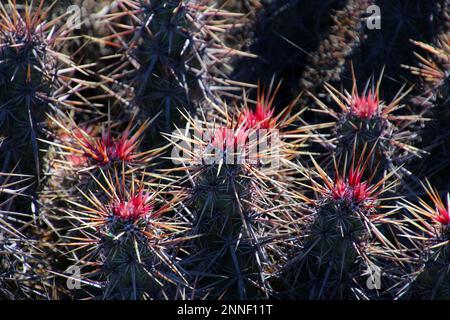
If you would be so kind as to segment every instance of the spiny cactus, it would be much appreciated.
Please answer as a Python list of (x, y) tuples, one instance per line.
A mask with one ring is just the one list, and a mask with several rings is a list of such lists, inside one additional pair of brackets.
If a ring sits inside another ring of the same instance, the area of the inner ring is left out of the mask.
[[(54, 137), (54, 142), (49, 143), (56, 148), (59, 161), (55, 163), (54, 174), (59, 180), (63, 178), (73, 181), (72, 187), (76, 186), (84, 190), (92, 181), (91, 175), (100, 178), (100, 170), (112, 172), (116, 169), (124, 167), (128, 173), (138, 171), (145, 172), (153, 165), (152, 161), (160, 150), (141, 151), (140, 147), (143, 139), (145, 130), (149, 125), (149, 121), (146, 121), (138, 127), (133, 119), (125, 127), (118, 121), (114, 122), (110, 121), (106, 123), (95, 125), (78, 125), (71, 119), (66, 117), (59, 120), (53, 119), (55, 124), (59, 125), (60, 133)], [(71, 188), (70, 183), (66, 187)]]
[[(365, 147), (359, 159), (357, 159), (355, 148), (349, 165), (346, 157), (341, 168), (335, 160), (333, 178), (312, 158), (315, 171), (299, 168), (311, 183), (309, 187), (314, 193), (314, 197), (298, 196), (309, 212), (309, 219), (299, 219), (298, 228), (293, 230), (289, 256), (280, 274), (287, 288), (284, 297), (296, 299), (364, 299), (375, 298), (389, 288), (389, 281), (394, 275), (390, 274), (392, 268), (391, 263), (396, 262), (397, 249), (379, 230), (380, 223), (387, 223), (392, 211), (384, 210), (383, 195), (392, 189), (397, 181), (388, 181), (394, 172), (375, 182), (371, 182), (374, 176), (366, 171), (370, 158), (370, 153), (365, 156)], [(378, 280), (383, 282), (376, 286)], [(372, 288), (366, 284), (371, 282)]]
[(39, 241), (29, 237), (28, 232), (32, 226), (27, 226), (27, 215), (19, 212), (12, 211), (16, 206), (14, 203), (18, 198), (23, 197), (28, 188), (32, 185), (32, 176), (26, 176), (18, 174), (8, 173), (0, 173), (0, 299), (49, 299), (50, 280), (46, 271), (46, 263), (43, 258), (44, 255), (38, 246)]
[[(151, 140), (149, 144), (154, 146), (160, 142), (160, 131), (168, 132), (173, 127), (173, 123), (181, 125), (172, 115), (177, 113), (177, 108), (184, 108), (194, 113), (196, 106), (206, 95), (213, 100), (215, 92), (224, 92), (237, 89), (232, 82), (227, 80), (225, 74), (229, 72), (227, 62), (228, 58), (245, 53), (228, 48), (224, 43), (220, 34), (240, 25), (236, 18), (242, 15), (227, 12), (213, 7), (214, 2), (207, 1), (179, 0), (172, 1), (150, 0), (133, 1), (129, 0), (120, 0), (118, 4), (118, 11), (105, 19), (116, 32), (100, 40), (117, 48), (120, 59), (109, 67), (111, 74), (104, 78), (114, 89), (105, 89), (120, 97), (131, 109), (137, 108), (144, 119), (155, 119), (149, 131)], [(116, 54), (113, 58), (118, 59)]]
[[(72, 235), (72, 224), (66, 213), (68, 209), (75, 210), (73, 203), (79, 201), (82, 192), (100, 196), (105, 193), (101, 186), (109, 183), (104, 180), (104, 175), (113, 175), (118, 171), (124, 170), (124, 178), (132, 174), (152, 176), (152, 161), (160, 150), (143, 152), (140, 145), (143, 138), (143, 134), (149, 123), (145, 122), (139, 127), (133, 121), (124, 124), (120, 121), (98, 121), (104, 118), (95, 119), (77, 124), (72, 116), (60, 114), (57, 117), (49, 116), (49, 124), (52, 133), (46, 142), (49, 146), (49, 151), (45, 159), (47, 168), (45, 184), (39, 193), (40, 218), (48, 227), (40, 236), (45, 237), (47, 249), (51, 256), (52, 268), (56, 273), (64, 274), (71, 265), (70, 257), (60, 248), (65, 248), (67, 237)], [(73, 291), (67, 290), (64, 280), (59, 278), (55, 289), (59, 295), (66, 297), (73, 297)]]
[(427, 53), (427, 57), (424, 57), (418, 53), (415, 54), (419, 62), (417, 67), (404, 66), (405, 68), (410, 69), (412, 73), (420, 78), (422, 82), (421, 87), (424, 91), (424, 99), (430, 99), (444, 107), (448, 103), (449, 89), (450, 65), (450, 36), (447, 34), (443, 34), (440, 39), (438, 39), (436, 47), (430, 45), (422, 42), (413, 41), (416, 47)]
[[(272, 105), (273, 97), (260, 93), (255, 108), (244, 106), (240, 111), (224, 106), (208, 106), (218, 111), (213, 121), (188, 119), (188, 127), (193, 129), (195, 136), (181, 129), (172, 137), (172, 143), (183, 153), (183, 157), (173, 154), (172, 159), (181, 164), (185, 174), (177, 184), (185, 188), (186, 197), (183, 203), (193, 224), (191, 235), (195, 237), (187, 246), (188, 255), (184, 260), (194, 287), (194, 297), (212, 299), (222, 298), (233, 299), (251, 299), (267, 297), (272, 293), (267, 279), (275, 268), (276, 261), (270, 253), (272, 244), (276, 238), (276, 226), (289, 219), (288, 203), (290, 179), (290, 162), (305, 138), (301, 135), (300, 130), (289, 130), (289, 126), (298, 115), (290, 115), (292, 105), (276, 116)], [(181, 170), (175, 167), (174, 172)]]
[[(337, 109), (328, 106), (318, 98), (314, 97), (316, 104), (319, 108), (313, 110), (319, 113), (327, 114), (334, 119), (330, 122), (322, 123), (322, 128), (328, 128), (318, 140), (330, 153), (335, 153), (340, 156), (346, 153), (351, 153), (351, 148), (356, 144), (359, 151), (366, 144), (374, 148), (370, 161), (371, 165), (380, 163), (382, 172), (397, 171), (397, 176), (402, 176), (397, 169), (413, 157), (421, 157), (425, 152), (418, 149), (413, 145), (420, 138), (414, 125), (426, 120), (421, 114), (415, 114), (408, 110), (408, 106), (400, 103), (412, 89), (404, 90), (404, 85), (390, 102), (383, 101), (380, 90), (383, 72), (378, 80), (375, 85), (374, 80), (368, 81), (363, 91), (359, 91), (354, 75), (353, 86), (351, 92), (346, 91), (342, 93), (327, 83), (324, 88), (327, 94), (336, 104)], [(400, 171), (410, 173), (404, 166)]]
[(63, 104), (67, 97), (67, 92), (71, 90), (76, 93), (79, 88), (75, 80), (68, 76), (76, 70), (81, 71), (71, 62), (69, 57), (59, 53), (58, 49), (67, 38), (71, 30), (67, 25), (57, 29), (57, 23), (64, 18), (63, 16), (49, 22), (45, 21), (48, 12), (43, 9), (44, 2), (42, 0), (36, 9), (26, 4), (22, 10), (14, 2), (0, 3), (0, 76), (0, 99), (2, 103), (0, 110), (0, 135), (4, 140), (1, 146), (1, 167), (4, 172), (8, 172), (17, 163), (22, 160), (19, 169), (22, 173), (40, 175), (40, 147), (39, 138), (43, 137), (43, 123), (46, 118), (46, 114), (52, 112)]
[[(450, 22), (450, 18), (447, 12), (447, 18), (448, 22), (446, 28), (442, 26), (446, 31), (440, 34), (436, 42), (436, 47), (422, 42), (413, 41), (419, 51), (415, 53), (418, 61), (417, 66), (402, 66), (410, 70), (418, 79), (418, 86), (419, 90), (411, 97), (411, 103), (417, 105), (421, 108), (426, 110), (426, 114), (424, 114), (432, 120), (425, 127), (422, 134), (423, 138), (422, 145), (426, 148), (430, 149), (430, 155), (424, 158), (423, 162), (416, 165), (423, 168), (419, 174), (427, 176), (431, 179), (434, 174), (447, 175), (449, 164), (448, 159), (450, 144), (450, 127), (449, 88), (450, 66), (450, 37), (448, 34)], [(423, 163), (434, 163), (432, 167)], [(450, 186), (444, 183), (444, 187)]]
[[(99, 190), (94, 178), (102, 180), (101, 170), (112, 173), (116, 170), (123, 169), (128, 173), (146, 174), (151, 175), (152, 169), (157, 163), (153, 161), (161, 151), (160, 149), (142, 151), (141, 144), (144, 137), (144, 132), (149, 124), (148, 120), (138, 127), (133, 120), (123, 125), (121, 121), (109, 121), (101, 123), (83, 123), (78, 126), (71, 117), (61, 116), (57, 119), (52, 117), (53, 125), (57, 127), (51, 141), (46, 141), (51, 145), (50, 152), (48, 179), (46, 186), (40, 193), (40, 201), (43, 206), (50, 208), (55, 201), (64, 200), (78, 195), (78, 189), (86, 192)], [(54, 217), (54, 213), (49, 212)]]
[(450, 194), (447, 193), (446, 204), (440, 197), (437, 190), (433, 189), (427, 180), (427, 185), (423, 185), (432, 203), (429, 203), (423, 199), (419, 199), (419, 205), (406, 201), (402, 205), (410, 212), (411, 216), (405, 219), (410, 224), (410, 228), (405, 228), (406, 234), (415, 244), (411, 250), (416, 262), (419, 266), (409, 278), (409, 283), (405, 290), (404, 298), (423, 300), (450, 300), (450, 270), (449, 266), (450, 258)]
[(82, 292), (88, 297), (107, 299), (179, 299), (186, 285), (182, 271), (178, 266), (178, 262), (173, 256), (177, 243), (183, 240), (180, 236), (185, 229), (179, 221), (168, 217), (165, 213), (172, 210), (173, 201), (165, 198), (160, 190), (156, 191), (147, 186), (148, 182), (143, 179), (136, 181), (133, 175), (129, 176), (123, 171), (116, 171), (112, 174), (101, 170), (104, 183), (96, 180), (102, 192), (81, 193), (84, 198), (72, 203), (65, 217), (73, 224), (73, 230), (66, 238), (69, 256), (73, 259), (74, 265), (82, 270), (81, 279), (85, 288)]

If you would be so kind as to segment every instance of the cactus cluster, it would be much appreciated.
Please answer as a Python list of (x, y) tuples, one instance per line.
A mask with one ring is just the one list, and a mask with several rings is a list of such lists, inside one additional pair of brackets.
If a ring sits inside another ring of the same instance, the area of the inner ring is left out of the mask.
[(315, 170), (307, 170), (305, 174), (312, 183), (310, 187), (316, 195), (314, 198), (304, 198), (307, 208), (309, 221), (305, 224), (297, 227), (303, 231), (294, 242), (294, 248), (289, 255), (289, 260), (283, 268), (283, 277), (287, 287), (289, 296), (299, 299), (349, 299), (354, 298), (365, 299), (386, 293), (379, 290), (370, 293), (369, 289), (381, 289), (367, 285), (372, 277), (376, 277), (376, 272), (382, 272), (384, 288), (396, 275), (390, 273), (395, 264), (397, 252), (395, 247), (383, 233), (380, 226), (395, 223), (389, 220), (394, 211), (384, 213), (382, 209), (385, 195), (395, 186), (396, 180), (389, 182), (393, 172), (378, 181), (371, 181), (374, 177), (366, 174), (372, 151), (365, 157), (365, 147), (357, 160), (355, 143), (351, 161), (344, 160), (342, 166), (335, 161), (334, 177), (330, 177), (314, 160)]
[[(62, 299), (153, 300), (254, 299), (369, 300), (450, 299), (450, 209), (448, 148), (450, 144), (448, 84), (450, 62), (447, 0), (417, 5), (441, 23), (438, 28), (422, 21), (413, 33), (407, 16), (392, 35), (382, 28), (401, 12), (417, 13), (408, 3), (391, 4), (384, 1), (353, 1), (247, 0), (242, 2), (199, 0), (123, 0), (93, 3), (76, 0), (56, 3), (8, 0), (0, 5), (0, 299)], [(71, 12), (64, 13), (68, 4), (96, 7), (95, 21), (80, 19), (81, 25), (67, 24)], [(365, 28), (367, 9), (374, 4), (382, 7), (381, 30)], [(388, 41), (411, 45), (401, 49)], [(374, 46), (374, 38), (384, 38), (379, 46)], [(316, 9), (318, 20), (307, 17)], [(403, 50), (411, 50), (411, 55), (402, 57)]]
[[(196, 285), (193, 289), (195, 297), (247, 299), (269, 297), (273, 291), (269, 280), (277, 262), (271, 256), (270, 252), (274, 250), (273, 231), (284, 221), (291, 219), (288, 208), (289, 188), (292, 183), (288, 180), (292, 174), (291, 161), (296, 149), (302, 146), (304, 138), (300, 129), (287, 129), (297, 116), (291, 114), (292, 104), (276, 115), (272, 105), (276, 90), (272, 95), (270, 89), (267, 93), (260, 92), (255, 106), (228, 107), (224, 105), (214, 105), (214, 109), (225, 111), (214, 116), (214, 122), (187, 117), (190, 131), (180, 130), (171, 136), (171, 141), (184, 156), (181, 158), (176, 155), (172, 160), (182, 163), (185, 168), (184, 173), (177, 184), (186, 190), (184, 202), (192, 222), (191, 239), (187, 244), (190, 255), (183, 260)], [(267, 198), (270, 193), (275, 199)]]

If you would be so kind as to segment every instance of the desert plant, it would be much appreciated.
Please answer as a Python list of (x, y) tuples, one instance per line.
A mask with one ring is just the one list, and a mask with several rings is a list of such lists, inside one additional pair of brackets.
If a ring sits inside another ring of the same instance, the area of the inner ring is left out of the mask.
[[(450, 118), (449, 97), (450, 51), (450, 38), (448, 35), (448, 30), (450, 18), (447, 12), (447, 25), (442, 24), (443, 32), (436, 38), (436, 45), (427, 44), (422, 42), (413, 41), (417, 49), (415, 53), (418, 62), (416, 66), (412, 67), (403, 65), (403, 67), (409, 69), (413, 75), (417, 75), (418, 89), (411, 97), (411, 103), (426, 111), (425, 115), (432, 121), (426, 123), (422, 131), (423, 140), (420, 147), (430, 152), (429, 156), (424, 158), (422, 162), (417, 165), (420, 169), (418, 175), (426, 176), (431, 179), (437, 174), (442, 175), (447, 175), (449, 164), (448, 158), (450, 143), (450, 131), (449, 122)], [(432, 166), (424, 164), (433, 162)], [(449, 185), (444, 183), (443, 188)]]
[(365, 154), (365, 147), (358, 159), (355, 143), (351, 162), (347, 163), (347, 156), (342, 163), (335, 159), (333, 176), (329, 176), (313, 158), (314, 169), (298, 168), (310, 181), (309, 187), (313, 192), (313, 196), (299, 195), (299, 200), (306, 205), (304, 209), (308, 219), (299, 219), (298, 228), (293, 228), (288, 253), (288, 258), (279, 274), (285, 284), (285, 291), (282, 297), (294, 299), (368, 299), (381, 297), (390, 287), (396, 276), (392, 273), (400, 254), (394, 242), (390, 241), (380, 230), (380, 225), (390, 223), (389, 218), (397, 209), (386, 210), (384, 195), (390, 192), (397, 182), (390, 179), (394, 173), (392, 172), (376, 182), (372, 182), (374, 175), (366, 171), (372, 154)]
[(27, 214), (13, 211), (17, 206), (14, 202), (20, 198), (26, 196), (26, 191), (32, 184), (32, 176), (25, 176), (20, 174), (8, 173), (0, 173), (0, 299), (9, 299), (13, 300), (26, 299), (49, 299), (51, 295), (49, 291), (51, 283), (51, 278), (46, 269), (47, 263), (44, 258), (44, 254), (39, 246), (40, 239), (32, 238), (30, 230), (34, 227), (28, 223), (29, 218)]
[[(155, 160), (160, 150), (141, 151), (141, 143), (145, 129), (150, 124), (146, 121), (138, 127), (133, 120), (124, 125), (121, 121), (91, 122), (77, 124), (71, 116), (60, 115), (57, 117), (50, 116), (53, 127), (51, 139), (46, 141), (50, 146), (48, 155), (45, 159), (48, 167), (46, 184), (39, 193), (39, 202), (41, 210), (41, 219), (45, 221), (51, 232), (47, 235), (48, 241), (47, 245), (55, 251), (56, 256), (52, 259), (54, 263), (53, 268), (61, 274), (65, 274), (72, 264), (71, 257), (65, 253), (70, 250), (66, 248), (67, 238), (74, 235), (72, 220), (67, 218), (67, 210), (76, 210), (76, 206), (83, 194), (94, 195), (104, 200), (106, 196), (103, 186), (111, 183), (104, 177), (112, 177), (123, 171), (119, 178), (125, 186), (132, 182), (128, 177), (145, 176), (150, 179), (153, 175), (152, 168), (157, 164)], [(73, 296), (73, 292), (67, 291), (63, 281), (58, 288), (64, 296)]]
[[(69, 192), (76, 187), (86, 192), (90, 188), (96, 186), (91, 177), (101, 178), (101, 170), (111, 173), (123, 167), (127, 173), (137, 172), (141, 173), (150, 172), (150, 168), (154, 165), (153, 161), (161, 150), (159, 149), (142, 151), (141, 145), (144, 138), (144, 132), (151, 122), (147, 121), (138, 126), (133, 119), (125, 126), (121, 121), (114, 121), (110, 120), (102, 123), (88, 123), (77, 125), (71, 117), (61, 116), (57, 118), (51, 118), (59, 130), (54, 134), (53, 141), (47, 141), (54, 149), (52, 161), (53, 165), (50, 174), (56, 179), (52, 183), (65, 187), (61, 189)], [(56, 185), (55, 190), (61, 190)]]
[(346, 65), (356, 47), (358, 46), (360, 41), (364, 39), (365, 24), (366, 20), (364, 18), (367, 14), (367, 9), (376, 2), (372, 0), (357, 1), (359, 0), (351, 0), (346, 2), (345, 6), (341, 10), (337, 10), (332, 16), (333, 24), (330, 29), (328, 34), (321, 42), (316, 51), (308, 55), (307, 64), (301, 78), (301, 87), (311, 91), (317, 90), (326, 82), (340, 81), (345, 69)]
[(187, 246), (188, 254), (184, 261), (194, 287), (194, 297), (201, 298), (251, 299), (267, 297), (273, 293), (268, 280), (278, 260), (272, 253), (274, 243), (277, 239), (277, 227), (291, 218), (288, 210), (290, 193), (289, 186), (292, 182), (291, 160), (299, 152), (308, 134), (307, 128), (295, 129), (289, 128), (298, 115), (290, 113), (295, 102), (276, 116), (273, 104), (273, 96), (263, 91), (259, 92), (256, 106), (249, 105), (238, 108), (212, 104), (208, 107), (217, 110), (213, 120), (198, 120), (185, 115), (188, 120), (187, 131), (181, 128), (171, 136), (172, 144), (177, 147), (182, 157), (173, 152), (172, 160), (183, 165), (172, 172), (183, 170), (184, 174), (176, 184), (184, 188), (185, 198), (182, 203), (193, 225), (191, 235), (195, 237)]
[(0, 134), (4, 139), (1, 145), (1, 167), (3, 172), (8, 172), (20, 161), (19, 173), (40, 175), (40, 159), (42, 155), (39, 151), (42, 146), (38, 139), (44, 137), (46, 113), (51, 113), (63, 105), (69, 108), (70, 102), (67, 98), (69, 90), (75, 94), (80, 88), (80, 82), (70, 76), (75, 70), (82, 71), (66, 55), (59, 53), (58, 48), (68, 39), (71, 29), (68, 24), (57, 29), (57, 24), (64, 19), (64, 15), (51, 21), (46, 21), (47, 11), (43, 9), (44, 2), (40, 1), (38, 8), (26, 5), (21, 9), (13, 2), (0, 4), (0, 19), (1, 23), (0, 42), (0, 99), (2, 103), (0, 110)]
[(120, 0), (118, 7), (118, 11), (106, 17), (106, 21), (115, 32), (99, 41), (117, 47), (118, 55), (112, 57), (117, 60), (101, 73), (111, 70), (110, 75), (102, 77), (113, 89), (106, 88), (108, 92), (113, 92), (129, 106), (128, 110), (138, 109), (142, 119), (156, 119), (149, 129), (150, 139), (149, 144), (154, 146), (161, 142), (160, 131), (169, 132), (174, 123), (180, 125), (179, 120), (173, 117), (179, 107), (195, 113), (196, 105), (206, 96), (213, 100), (216, 93), (236, 90), (236, 85), (226, 79), (227, 67), (227, 60), (236, 55), (245, 55), (244, 53), (227, 47), (219, 35), (239, 26), (239, 15), (215, 8), (213, 2), (177, 0), (173, 1), (147, 0), (134, 1), (128, 0)]
[(416, 67), (404, 66), (405, 68), (410, 69), (412, 73), (420, 78), (421, 82), (421, 89), (423, 93), (424, 99), (429, 100), (445, 108), (445, 106), (448, 102), (450, 63), (450, 37), (446, 32), (439, 37), (436, 47), (419, 41), (413, 41), (414, 45), (427, 54), (427, 58), (417, 52), (415, 54), (418, 60), (418, 66)]
[(80, 191), (81, 196), (77, 202), (72, 201), (65, 217), (72, 223), (73, 229), (65, 238), (68, 249), (67, 254), (73, 262), (73, 266), (82, 269), (81, 278), (84, 288), (81, 292), (86, 297), (105, 299), (174, 299), (183, 297), (183, 289), (186, 285), (182, 269), (178, 267), (178, 262), (173, 255), (178, 243), (184, 239), (180, 236), (185, 229), (178, 219), (171, 218), (165, 214), (171, 210), (174, 199), (170, 200), (159, 190), (152, 190), (150, 183), (142, 178), (138, 180), (132, 175), (127, 177), (124, 171), (109, 172), (101, 170), (102, 182), (94, 178), (102, 191), (95, 194), (91, 191), (87, 193)]
[(447, 194), (446, 204), (441, 198), (437, 190), (432, 188), (428, 181), (424, 187), (427, 193), (431, 203), (419, 198), (419, 204), (415, 204), (408, 201), (403, 202), (403, 205), (411, 215), (404, 218), (408, 223), (408, 227), (404, 228), (404, 236), (411, 240), (414, 244), (411, 248), (411, 253), (414, 263), (419, 267), (413, 267), (413, 272), (408, 277), (408, 281), (403, 298), (422, 300), (450, 300), (450, 271), (449, 267), (450, 255), (450, 195)]
[[(318, 108), (312, 111), (331, 116), (334, 120), (322, 123), (322, 128), (328, 128), (317, 141), (326, 148), (330, 154), (336, 153), (337, 155), (350, 154), (356, 142), (357, 150), (361, 151), (364, 145), (374, 147), (370, 161), (371, 165), (380, 164), (381, 173), (385, 174), (394, 171), (399, 178), (404, 173), (411, 173), (405, 166), (406, 162), (415, 157), (420, 157), (426, 153), (413, 145), (419, 140), (420, 136), (415, 125), (427, 120), (420, 114), (413, 113), (402, 101), (412, 88), (405, 91), (403, 86), (390, 102), (383, 102), (380, 89), (383, 75), (383, 72), (376, 83), (372, 80), (368, 81), (363, 91), (359, 91), (354, 74), (353, 78), (353, 84), (351, 92), (346, 91), (342, 93), (329, 84), (325, 84), (325, 90), (328, 97), (337, 105), (337, 110), (313, 96)], [(400, 166), (402, 170), (397, 170)]]

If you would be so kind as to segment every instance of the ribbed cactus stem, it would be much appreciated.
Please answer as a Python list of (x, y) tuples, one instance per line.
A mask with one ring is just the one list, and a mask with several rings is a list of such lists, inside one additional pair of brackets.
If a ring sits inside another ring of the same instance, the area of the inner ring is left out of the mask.
[(359, 277), (364, 267), (364, 260), (359, 258), (371, 235), (367, 230), (363, 220), (349, 204), (332, 201), (325, 201), (315, 213), (315, 219), (308, 231), (304, 246), (302, 259), (299, 269), (299, 278), (296, 279), (297, 283), (295, 297), (302, 299), (350, 299), (355, 297), (353, 291), (357, 286), (354, 281)]
[(77, 202), (70, 202), (75, 208), (70, 210), (65, 218), (75, 220), (72, 232), (68, 234), (67, 238), (81, 238), (88, 245), (87, 249), (79, 242), (66, 244), (70, 247), (80, 245), (79, 252), (75, 255), (74, 264), (83, 270), (82, 277), (86, 282), (96, 284), (91, 288), (86, 286), (85, 290), (92, 296), (103, 299), (176, 299), (179, 288), (185, 288), (185, 281), (181, 271), (177, 268), (177, 262), (173, 254), (176, 250), (178, 241), (176, 236), (182, 232), (183, 228), (180, 222), (174, 223), (170, 217), (166, 217), (162, 214), (171, 209), (172, 203), (159, 198), (159, 194), (151, 190), (145, 190), (142, 182), (136, 183), (131, 176), (123, 172), (103, 173), (103, 180), (95, 180), (99, 184), (96, 193), (83, 194), (84, 200)]
[[(48, 13), (43, 10), (43, 1), (35, 8), (26, 5), (20, 9), (18, 5), (0, 5), (2, 12), (0, 16), (1, 24), (0, 47), (0, 99), (2, 103), (0, 110), (0, 136), (4, 139), (1, 145), (0, 167), (3, 172), (8, 172), (20, 161), (20, 169), (22, 173), (40, 175), (40, 149), (46, 147), (38, 140), (44, 137), (42, 124), (46, 118), (46, 114), (52, 112), (57, 105), (56, 101), (68, 85), (66, 76), (75, 70), (72, 65), (68, 67), (70, 58), (58, 52), (59, 46), (68, 35), (70, 31), (69, 27), (55, 28), (56, 20), (48, 22), (41, 19)], [(64, 65), (65, 70), (61, 70)]]
[[(251, 200), (252, 192), (249, 179), (245, 177), (241, 166), (225, 164), (221, 166), (215, 165), (205, 168), (199, 177), (194, 190), (193, 204), (197, 213), (194, 223), (194, 232), (200, 236), (195, 242), (193, 263), (198, 264), (194, 271), (194, 276), (197, 270), (200, 278), (198, 289), (199, 296), (211, 294), (210, 298), (219, 297), (223, 294), (230, 298), (241, 299), (246, 299), (257, 296), (258, 291), (251, 282), (260, 283), (262, 279), (260, 275), (262, 271), (258, 259), (261, 252), (258, 251), (260, 244), (254, 243), (256, 239), (252, 239), (252, 235), (258, 228), (258, 223), (251, 217), (252, 213), (248, 204)], [(207, 276), (201, 276), (202, 272)]]
[(354, 145), (360, 154), (365, 146), (375, 150), (371, 154), (370, 164), (380, 166), (382, 175), (391, 171), (396, 171), (396, 175), (400, 178), (411, 173), (404, 164), (415, 158), (420, 158), (427, 152), (416, 147), (420, 137), (417, 126), (428, 119), (424, 118), (422, 114), (414, 114), (410, 112), (405, 115), (396, 110), (407, 108), (402, 100), (411, 92), (412, 88), (407, 89), (401, 88), (397, 94), (397, 98), (391, 101), (383, 101), (383, 92), (380, 88), (384, 77), (382, 72), (376, 82), (372, 79), (368, 81), (363, 91), (359, 91), (355, 75), (353, 71), (353, 83), (352, 90), (341, 92), (329, 84), (324, 85), (329, 98), (334, 101), (335, 109), (328, 106), (317, 98), (313, 96), (318, 106), (323, 110), (319, 112), (328, 114), (336, 120), (323, 125), (329, 128), (330, 137), (325, 136), (318, 141), (332, 154), (343, 156), (350, 154)]
[(450, 299), (450, 204), (450, 194), (446, 194), (446, 199), (441, 198), (437, 190), (432, 187), (428, 180), (423, 186), (431, 202), (431, 206), (423, 199), (419, 199), (419, 204), (414, 204), (406, 201), (403, 205), (414, 217), (407, 217), (406, 221), (412, 222), (414, 218), (414, 225), (421, 228), (417, 230), (413, 227), (408, 228), (409, 233), (416, 236), (417, 240), (416, 249), (414, 253), (415, 260), (419, 264), (406, 288), (406, 294), (402, 297), (408, 299), (431, 300), (446, 300)]
[(144, 293), (148, 294), (152, 299), (163, 299), (162, 291), (163, 282), (155, 281), (153, 277), (152, 273), (162, 272), (162, 270), (153, 270), (158, 268), (157, 259), (149, 246), (148, 241), (131, 222), (123, 222), (118, 219), (112, 218), (102, 233), (101, 248), (103, 254), (101, 270), (105, 278), (107, 284), (103, 294), (103, 298), (108, 299), (130, 299), (134, 300), (142, 298)]
[[(391, 261), (384, 259), (394, 251), (385, 245), (390, 242), (381, 234), (380, 224), (373, 221), (373, 216), (378, 214), (382, 206), (379, 194), (388, 191), (382, 187), (392, 173), (372, 185), (372, 178), (363, 181), (370, 158), (370, 154), (365, 155), (365, 148), (362, 152), (360, 159), (356, 162), (356, 145), (353, 150), (353, 159), (350, 166), (338, 171), (336, 163), (332, 179), (314, 160), (314, 165), (323, 184), (315, 181), (315, 177), (306, 171), (305, 176), (310, 178), (315, 195), (313, 199), (303, 198), (309, 207), (310, 219), (305, 225), (299, 224), (299, 235), (297, 239), (297, 250), (294, 250), (283, 269), (285, 285), (287, 286), (286, 294), (291, 298), (320, 300), (335, 299), (368, 299), (374, 297), (388, 287), (382, 288), (379, 281), (383, 272), (384, 281), (390, 281), (392, 274), (385, 275), (390, 268)], [(377, 286), (367, 285), (369, 277), (377, 277)], [(377, 251), (387, 255), (384, 257), (374, 254)]]

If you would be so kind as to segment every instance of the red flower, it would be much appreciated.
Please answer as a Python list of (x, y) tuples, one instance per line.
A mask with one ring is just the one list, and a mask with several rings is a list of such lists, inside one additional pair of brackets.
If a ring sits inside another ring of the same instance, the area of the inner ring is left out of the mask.
[(370, 91), (366, 96), (359, 97), (358, 95), (354, 96), (351, 103), (350, 110), (352, 114), (359, 118), (364, 119), (370, 119), (375, 115), (378, 110), (379, 103), (377, 95)]
[(127, 201), (121, 200), (114, 203), (112, 210), (113, 214), (117, 217), (124, 221), (130, 220), (135, 221), (139, 219), (144, 219), (150, 216), (153, 209), (153, 204), (149, 203), (150, 195), (141, 191), (139, 193), (130, 195), (130, 199)]

